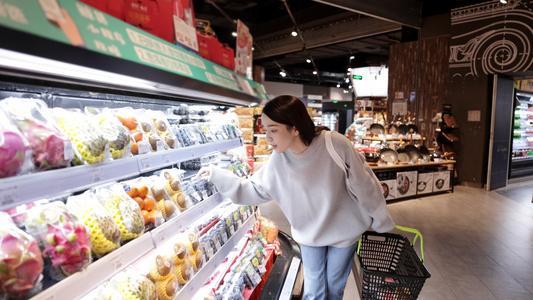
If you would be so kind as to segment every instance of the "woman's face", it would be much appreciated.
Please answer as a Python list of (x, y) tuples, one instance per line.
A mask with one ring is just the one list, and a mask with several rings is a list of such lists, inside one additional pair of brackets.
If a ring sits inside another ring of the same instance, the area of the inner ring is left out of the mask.
[(282, 153), (286, 150), (289, 149), (293, 150), (301, 144), (303, 144), (299, 136), (298, 132), (294, 126), (289, 130), (285, 124), (278, 123), (270, 119), (267, 115), (263, 114), (262, 117), (262, 124), (265, 129), (266, 133), (266, 139), (276, 153)]

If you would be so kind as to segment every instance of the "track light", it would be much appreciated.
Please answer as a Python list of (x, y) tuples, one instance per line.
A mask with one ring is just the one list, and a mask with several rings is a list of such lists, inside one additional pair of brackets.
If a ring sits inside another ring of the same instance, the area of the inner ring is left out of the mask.
[(296, 37), (298, 34), (296, 30), (296, 28), (294, 29), (293, 30), (291, 33), (292, 36)]
[(233, 31), (232, 34), (233, 37), (237, 37), (237, 32)]
[(508, 2), (507, 0), (500, 0), (500, 3), (505, 4), (509, 3)]
[(315, 69), (313, 72), (314, 76), (315, 75), (318, 73)]
[(312, 62), (310, 57), (309, 56), (306, 60), (307, 63), (311, 63)]
[(352, 60), (356, 58), (352, 55), (351, 57), (350, 55), (350, 60)]
[(352, 89), (352, 85), (349, 85), (348, 88), (351, 89)]
[(347, 83), (349, 83), (350, 79), (348, 78), (346, 78), (345, 81)]
[(279, 74), (283, 77), (286, 77), (286, 74), (284, 70), (281, 70)]
[(338, 84), (336, 86), (337, 88), (341, 88), (339, 87), (342, 85)]

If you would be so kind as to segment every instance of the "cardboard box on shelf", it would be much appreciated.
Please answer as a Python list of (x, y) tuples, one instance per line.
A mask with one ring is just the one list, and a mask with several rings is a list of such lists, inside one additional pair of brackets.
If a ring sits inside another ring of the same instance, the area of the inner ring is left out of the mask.
[(396, 177), (397, 183), (397, 198), (407, 197), (416, 195), (417, 187), (417, 171), (408, 171), (404, 172), (396, 172), (397, 179)]
[(431, 172), (427, 173), (419, 173), (418, 176), (417, 190), (417, 194), (422, 194), (429, 193), (433, 192), (433, 174), (434, 173)]
[(381, 184), (383, 189), (383, 193), (385, 198), (385, 200), (389, 200), (394, 199), (397, 197), (397, 184), (396, 179), (389, 179), (391, 180), (386, 180), (380, 181)]
[(127, 23), (131, 24), (171, 43), (173, 43), (174, 36), (173, 31), (173, 17), (172, 0), (124, 0), (124, 19)]
[(433, 191), (435, 192), (442, 191), (451, 190), (450, 181), (450, 171), (440, 171), (438, 172), (434, 172), (433, 175)]
[(120, 20), (124, 20), (124, 0), (79, 0), (79, 1), (110, 15)]

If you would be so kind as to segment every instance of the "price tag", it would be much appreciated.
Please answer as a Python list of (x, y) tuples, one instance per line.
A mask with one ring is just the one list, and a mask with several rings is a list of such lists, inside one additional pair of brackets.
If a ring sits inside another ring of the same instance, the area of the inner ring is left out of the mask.
[(238, 223), (238, 227), (241, 228), (242, 224), (242, 220), (239, 219), (237, 223)]
[(189, 149), (189, 152), (191, 157), (195, 157), (194, 151), (193, 151)]
[(15, 185), (0, 190), (0, 202), (2, 206), (7, 206), (11, 205), (15, 203), (15, 199), (17, 199), (18, 189), (19, 188)]
[(223, 246), (219, 243), (221, 242), (217, 240), (217, 243), (216, 241), (215, 246), (217, 250), (217, 251)]
[(196, 290), (195, 286), (190, 282), (189, 282), (188, 286), (187, 290), (188, 288), (189, 293), (194, 293)]
[(109, 264), (113, 270), (115, 272), (119, 271), (125, 264), (125, 259), (124, 254), (123, 252), (119, 252), (114, 256), (111, 258), (110, 257), (110, 262)]
[(65, 141), (64, 144), (64, 160), (71, 160), (74, 158), (74, 154), (72, 144), (70, 141)]
[(224, 230), (222, 229), (220, 230), (222, 238), (224, 244), (226, 243), (228, 239), (227, 232)]
[(264, 264), (262, 264), (258, 266), (258, 269), (261, 274), (267, 273), (265, 272), (267, 271), (266, 268)]
[(169, 164), (171, 163), (171, 159), (169, 154), (165, 154), (164, 156), (163, 154), (163, 157), (165, 164)]
[(167, 239), (166, 230), (164, 230), (160, 232), (158, 236), (158, 242), (159, 240), (158, 246), (164, 243), (166, 240)]
[(50, 293), (50, 294), (43, 297), (42, 298), (40, 293), (39, 295), (39, 298), (43, 300), (54, 300), (56, 299), (55, 294)]
[(230, 228), (230, 233), (232, 237), (235, 233), (234, 227), (232, 225)]
[(206, 252), (206, 254), (209, 260), (214, 254), (214, 252), (212, 248), (210, 247), (209, 247)]
[(151, 162), (150, 158), (146, 157), (145, 157), (141, 159), (140, 160), (141, 169), (147, 169), (151, 168)]
[(91, 171), (90, 175), (91, 179), (91, 183), (97, 183), (103, 180), (104, 180), (104, 172), (103, 168), (98, 168), (96, 169)]

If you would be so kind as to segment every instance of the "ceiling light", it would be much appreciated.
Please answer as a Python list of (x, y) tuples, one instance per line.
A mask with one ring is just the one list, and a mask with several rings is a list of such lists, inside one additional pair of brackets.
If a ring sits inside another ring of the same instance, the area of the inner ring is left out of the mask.
[(500, 3), (505, 4), (509, 3), (508, 2), (507, 0), (500, 0)]
[(237, 32), (232, 32), (232, 36), (234, 37), (237, 37)]
[(353, 60), (355, 58), (352, 54), (352, 56), (350, 56), (350, 60)]
[(312, 62), (309, 56), (306, 60), (307, 63), (311, 63)]
[(284, 71), (283, 69), (282, 72), (281, 70), (279, 74), (283, 77), (287, 76), (286, 75), (286, 73)]
[(347, 78), (345, 80), (346, 83), (349, 83), (349, 80), (351, 79)]
[(314, 69), (313, 74), (316, 75), (317, 73), (316, 69), (315, 71)]
[(255, 51), (255, 47), (252, 47), (252, 51)]
[(349, 72), (347, 72), (347, 75), (351, 75), (351, 73)]
[(352, 85), (349, 85), (348, 88), (351, 89), (352, 87)]
[(298, 34), (296, 30), (297, 29), (293, 29), (293, 31), (291, 33), (292, 36), (296, 37)]
[(340, 88), (341, 85), (339, 84), (338, 83), (336, 87), (339, 88)]

